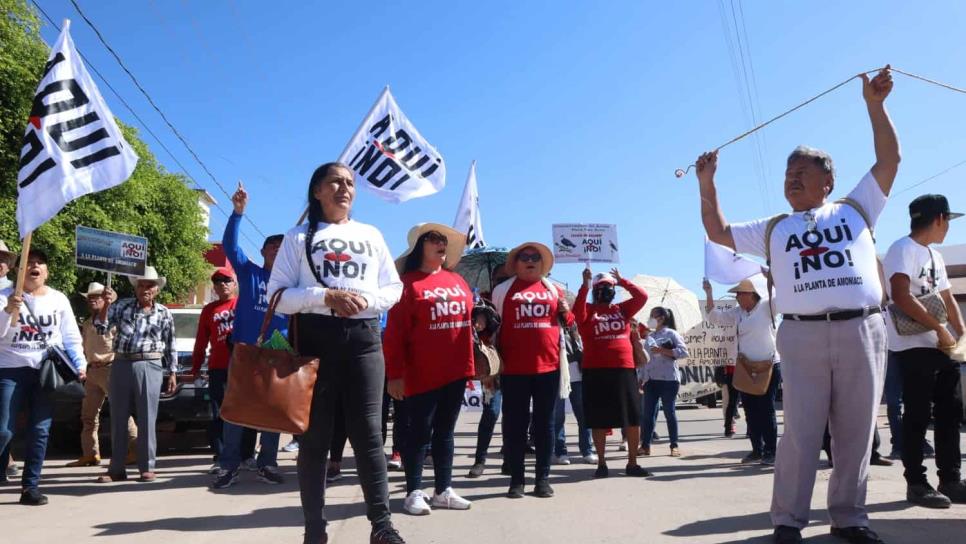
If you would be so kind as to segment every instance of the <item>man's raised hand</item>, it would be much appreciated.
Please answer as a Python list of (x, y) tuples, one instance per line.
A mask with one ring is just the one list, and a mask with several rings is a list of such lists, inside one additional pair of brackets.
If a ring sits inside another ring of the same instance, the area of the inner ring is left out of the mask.
[(717, 151), (703, 153), (696, 161), (696, 174), (700, 182), (712, 182), (717, 168)]
[(239, 215), (243, 215), (248, 201), (248, 195), (240, 180), (237, 189), (232, 197), (232, 201), (235, 213)]
[(891, 92), (893, 87), (893, 82), (891, 66), (887, 64), (875, 77), (870, 80), (867, 74), (863, 73), (860, 76), (863, 82), (863, 97), (867, 103), (883, 102)]

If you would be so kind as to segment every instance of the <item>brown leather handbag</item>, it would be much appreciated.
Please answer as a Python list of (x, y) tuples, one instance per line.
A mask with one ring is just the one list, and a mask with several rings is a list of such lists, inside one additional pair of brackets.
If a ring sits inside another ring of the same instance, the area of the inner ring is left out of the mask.
[[(227, 388), (221, 410), (221, 418), (231, 423), (254, 429), (281, 433), (302, 434), (308, 429), (314, 388), (319, 366), (319, 358), (309, 356), (300, 356), (291, 351), (261, 347), (284, 289), (280, 289), (273, 294), (255, 345), (240, 343), (235, 344), (229, 369)], [(292, 322), (289, 336), (293, 342), (293, 347), (297, 348), (296, 328)]]
[(755, 361), (751, 361), (739, 352), (736, 362), (735, 371), (732, 381), (734, 388), (741, 392), (756, 396), (764, 395), (768, 391), (773, 371), (773, 360)]

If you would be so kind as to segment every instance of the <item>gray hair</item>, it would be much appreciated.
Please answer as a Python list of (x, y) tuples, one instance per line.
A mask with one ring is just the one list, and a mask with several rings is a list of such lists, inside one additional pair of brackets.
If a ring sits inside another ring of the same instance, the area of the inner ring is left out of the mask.
[(792, 151), (787, 160), (787, 164), (791, 164), (794, 160), (803, 159), (811, 162), (823, 170), (825, 173), (830, 174), (834, 177), (834, 166), (832, 158), (827, 152), (805, 145), (800, 145)]

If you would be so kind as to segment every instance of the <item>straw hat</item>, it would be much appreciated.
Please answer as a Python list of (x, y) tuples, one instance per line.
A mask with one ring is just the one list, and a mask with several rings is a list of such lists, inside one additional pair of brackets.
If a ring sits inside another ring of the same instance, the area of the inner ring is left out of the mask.
[(728, 292), (733, 294), (744, 293), (757, 293), (758, 292), (754, 285), (750, 279), (744, 279), (739, 282), (735, 287), (731, 288)]
[(16, 262), (17, 257), (16, 253), (10, 251), (8, 247), (4, 242), (5, 241), (0, 240), (0, 261), (6, 261), (11, 269)]
[(529, 247), (535, 249), (541, 256), (541, 262), (543, 266), (541, 276), (547, 276), (553, 267), (554, 261), (553, 253), (546, 245), (536, 242), (525, 242), (512, 249), (508, 254), (505, 266), (506, 273), (511, 276), (515, 275), (515, 262), (520, 251)]
[(87, 291), (78, 293), (82, 296), (87, 297), (93, 295), (101, 295), (104, 293), (105, 287), (103, 284), (96, 282), (91, 282), (88, 286)]
[(420, 223), (410, 229), (407, 238), (409, 248), (395, 260), (397, 271), (402, 275), (406, 260), (415, 248), (416, 244), (421, 236), (431, 231), (436, 231), (447, 237), (447, 245), (445, 267), (450, 270), (454, 269), (461, 259), (466, 245), (466, 236), (452, 228), (441, 224), (433, 223)]
[(135, 287), (137, 287), (139, 281), (150, 281), (156, 284), (161, 291), (166, 285), (166, 278), (159, 275), (155, 267), (151, 266), (146, 266), (144, 275), (139, 277), (129, 276), (128, 278), (131, 284)]

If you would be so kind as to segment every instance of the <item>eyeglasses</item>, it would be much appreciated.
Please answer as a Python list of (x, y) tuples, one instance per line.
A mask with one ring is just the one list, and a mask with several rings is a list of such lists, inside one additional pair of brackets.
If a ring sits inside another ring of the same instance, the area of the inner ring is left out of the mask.
[(233, 280), (230, 278), (218, 277), (211, 280), (216, 284), (228, 284), (233, 283)]
[(517, 255), (517, 260), (521, 262), (527, 262), (538, 263), (543, 259), (539, 253), (522, 253)]

